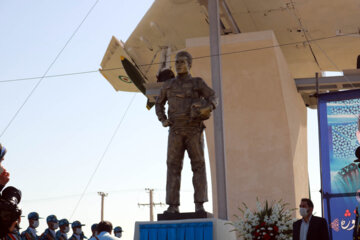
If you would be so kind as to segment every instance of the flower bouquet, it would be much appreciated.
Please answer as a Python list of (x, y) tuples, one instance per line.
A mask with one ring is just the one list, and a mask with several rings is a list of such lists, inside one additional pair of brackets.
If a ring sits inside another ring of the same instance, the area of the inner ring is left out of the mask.
[(243, 237), (246, 240), (285, 240), (292, 239), (292, 230), (293, 222), (297, 219), (293, 219), (292, 214), (295, 209), (288, 209), (286, 208), (288, 204), (284, 203), (281, 201), (276, 202), (270, 205), (266, 200), (263, 205), (257, 200), (256, 206), (257, 206), (256, 211), (252, 211), (243, 203), (244, 208), (238, 208), (242, 212), (242, 216), (234, 216), (238, 219), (235, 222), (231, 223), (234, 227), (239, 236)]

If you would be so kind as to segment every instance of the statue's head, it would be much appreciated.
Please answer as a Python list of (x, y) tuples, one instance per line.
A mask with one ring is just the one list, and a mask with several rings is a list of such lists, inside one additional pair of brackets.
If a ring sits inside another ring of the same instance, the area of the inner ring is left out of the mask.
[(185, 51), (181, 51), (177, 53), (175, 59), (175, 67), (177, 74), (188, 74), (192, 65), (192, 56), (187, 52)]

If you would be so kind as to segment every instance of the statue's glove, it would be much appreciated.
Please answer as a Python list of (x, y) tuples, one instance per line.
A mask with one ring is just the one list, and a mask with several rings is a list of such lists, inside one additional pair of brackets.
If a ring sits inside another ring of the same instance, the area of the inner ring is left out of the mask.
[(162, 121), (162, 123), (163, 127), (167, 127), (172, 125), (172, 122), (168, 119), (166, 119)]
[(194, 120), (205, 120), (210, 118), (212, 110), (214, 108), (212, 104), (209, 104), (203, 101), (199, 101), (192, 104), (191, 109), (191, 118)]

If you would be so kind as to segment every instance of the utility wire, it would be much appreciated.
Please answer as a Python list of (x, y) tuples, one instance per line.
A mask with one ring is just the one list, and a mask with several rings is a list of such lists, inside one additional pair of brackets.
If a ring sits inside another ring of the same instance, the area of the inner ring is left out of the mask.
[(126, 115), (137, 94), (135, 93), (134, 93), (125, 111), (118, 124), (103, 153), (99, 160), (97, 165), (94, 170), (87, 183), (85, 188), (80, 197), (69, 219), (70, 220), (71, 220), (77, 209), (87, 190), (95, 175), (107, 152), (117, 133)]
[[(51, 78), (67, 76), (86, 74), (95, 73), (99, 72), (99, 70), (90, 70), (88, 71), (78, 72), (58, 74), (54, 75), (40, 76), (36, 77), (20, 78), (0, 80), (0, 83), (4, 83), (13, 82), (33, 80), (41, 78)], [(300, 44), (305, 43), (303, 42), (305, 41), (299, 41), (295, 42), (281, 44), (268, 46), (258, 48), (254, 48), (236, 51), (221, 53), (220, 52), (220, 56), (236, 54), (261, 50), (272, 48), (288, 46)], [(331, 36), (314, 39), (310, 39), (304, 42), (314, 42), (324, 40), (341, 37), (345, 37), (349, 36), (356, 35), (356, 34), (360, 36), (359, 32), (354, 32), (352, 33), (348, 33), (340, 35), (333, 35)], [(109, 68), (101, 69), (102, 72), (118, 70), (125, 69), (122, 67), (118, 67), (116, 68)], [(153, 63), (137, 65), (137, 66), (142, 67), (163, 64), (159, 62), (153, 62)], [(192, 59), (200, 59), (209, 58), (216, 55), (207, 55), (203, 56), (195, 57)], [(173, 60), (169, 62), (176, 62)]]
[[(43, 201), (47, 201), (65, 199), (78, 197), (82, 195), (81, 193), (77, 194), (73, 194), (56, 196), (55, 196), (43, 198), (27, 199), (22, 199), (22, 203), (34, 202)], [(106, 191), (108, 193), (117, 194), (115, 193), (133, 192), (143, 192), (143, 188), (134, 188), (132, 189), (122, 189)], [(98, 193), (96, 192), (88, 192), (84, 194), (86, 195), (90, 195), (92, 194), (94, 195)]]
[[(58, 77), (69, 76), (85, 74), (96, 73), (100, 71), (98, 70), (94, 70), (92, 71), (77, 72), (69, 73), (65, 73), (61, 74), (51, 75), (44, 76), (44, 78), (51, 78)], [(38, 77), (20, 78), (16, 79), (0, 80), (0, 84), (2, 82), (6, 83), (9, 82), (26, 81), (31, 80), (35, 80), (43, 77), (39, 76)]]
[(294, 17), (295, 17), (298, 22), (300, 27), (309, 46), (309, 49), (316, 63), (320, 70), (321, 72), (322, 70), (322, 69), (315, 54), (311, 45), (310, 40), (304, 27), (303, 22), (299, 14), (296, 14), (296, 10), (295, 5), (293, 1), (294, 0), (290, 0), (291, 4), (292, 4), (293, 12)]
[[(296, 14), (296, 9), (295, 5), (292, 0), (291, 0), (292, 8), (293, 6), (293, 11), (290, 10), (292, 13), (295, 19), (298, 21), (301, 28), (307, 41), (311, 41), (312, 38), (310, 33), (306, 33), (306, 31), (307, 27), (305, 23), (301, 18), (299, 14)], [(317, 41), (314, 41), (315, 45), (318, 47), (328, 60), (335, 68), (338, 71), (342, 71), (336, 64), (329, 56), (326, 52), (319, 44)], [(314, 57), (315, 61), (320, 69), (321, 71), (322, 69), (319, 63), (311, 46), (308, 42), (310, 50)], [(351, 106), (345, 102), (344, 103), (348, 108), (350, 112), (353, 116), (358, 118), (358, 114), (355, 114), (352, 110)], [(356, 88), (355, 87), (352, 81), (345, 75), (343, 75), (346, 81), (350, 84), (352, 88)], [(356, 33), (359, 34), (359, 33), (360, 32)], [(308, 38), (307, 36), (308, 34)]]
[(25, 100), (16, 112), (7, 125), (0, 135), (0, 139), (1, 138), (10, 126), (14, 120), (15, 120), (19, 113), (28, 101), (40, 84), (57, 60), (68, 45), (80, 28), (92, 11), (95, 7), (99, 1), (100, 0), (97, 0), (90, 9), (86, 15), (81, 22), (67, 41), (64, 46), (60, 51), (52, 62), (49, 66), (45, 72), (40, 78), (40, 79), (33, 88), (28, 95)]

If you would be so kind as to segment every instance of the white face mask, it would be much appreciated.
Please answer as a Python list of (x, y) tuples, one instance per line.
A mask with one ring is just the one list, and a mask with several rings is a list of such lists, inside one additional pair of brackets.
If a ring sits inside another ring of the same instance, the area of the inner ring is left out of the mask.
[(66, 228), (65, 226), (64, 233), (68, 233), (70, 229), (68, 226)]
[(75, 233), (79, 235), (83, 232), (82, 231), (80, 228), (76, 228)]
[(303, 218), (304, 217), (308, 215), (308, 209), (306, 208), (300, 208), (300, 214)]
[(115, 236), (119, 238), (122, 236), (122, 233), (120, 232), (116, 233), (115, 232)]
[(59, 224), (58, 223), (54, 223), (53, 226), (53, 228), (54, 230), (58, 228), (59, 226)]
[(39, 225), (39, 221), (35, 220), (34, 222), (33, 220), (33, 228), (37, 228)]

